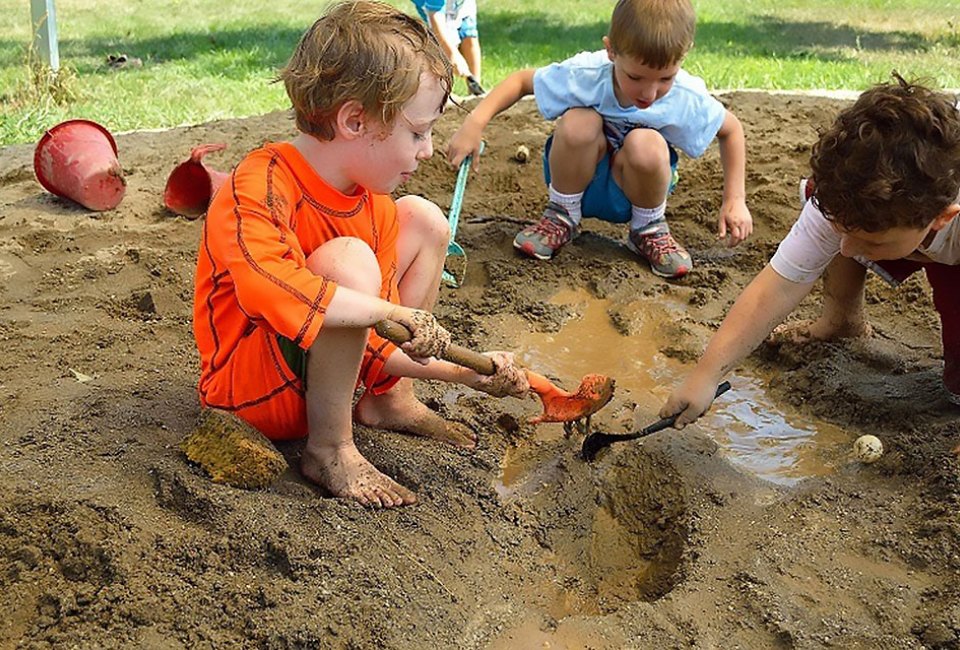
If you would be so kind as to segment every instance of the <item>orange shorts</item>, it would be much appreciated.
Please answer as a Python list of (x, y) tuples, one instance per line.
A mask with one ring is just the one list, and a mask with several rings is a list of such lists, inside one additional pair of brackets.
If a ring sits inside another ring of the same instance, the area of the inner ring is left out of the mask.
[[(239, 341), (226, 363), (200, 387), (201, 399), (205, 406), (230, 411), (260, 431), (271, 440), (287, 440), (305, 437), (308, 432), (305, 397), (306, 352), (262, 327), (257, 327)], [(381, 394), (389, 390), (400, 378), (382, 373), (384, 349), (376, 350), (368, 344), (361, 367), (359, 386), (363, 384), (363, 377), (374, 383), (366, 387), (375, 394)]]

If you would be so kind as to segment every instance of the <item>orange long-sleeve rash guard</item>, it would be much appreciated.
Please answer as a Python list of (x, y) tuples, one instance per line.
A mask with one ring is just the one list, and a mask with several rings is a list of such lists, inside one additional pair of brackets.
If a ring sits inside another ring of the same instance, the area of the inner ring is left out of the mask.
[[(381, 298), (397, 303), (397, 245), (399, 230), (396, 207), (390, 196), (373, 194), (365, 190), (348, 196), (329, 186), (290, 143), (267, 144), (247, 156), (216, 195), (207, 213), (200, 247), (195, 285), (194, 329), (201, 360), (200, 392), (203, 403), (223, 407), (235, 406), (226, 387), (211, 393), (213, 386), (224, 382), (212, 381), (236, 349), (238, 342), (258, 326), (288, 338), (306, 351), (314, 341), (323, 324), (325, 313), (338, 285), (306, 269), (306, 258), (321, 245), (337, 237), (355, 237), (366, 242), (377, 256), (382, 277)], [(396, 347), (371, 332), (359, 380), (369, 387), (383, 387), (389, 380), (381, 374), (383, 363)]]

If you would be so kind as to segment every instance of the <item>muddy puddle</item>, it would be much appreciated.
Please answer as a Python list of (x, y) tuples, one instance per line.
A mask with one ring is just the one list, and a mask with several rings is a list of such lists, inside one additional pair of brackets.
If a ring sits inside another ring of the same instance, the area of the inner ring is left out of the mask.
[[(596, 644), (592, 620), (637, 602), (655, 602), (672, 591), (681, 579), (681, 566), (689, 535), (685, 525), (691, 505), (683, 495), (680, 478), (670, 460), (655, 452), (629, 456), (630, 472), (618, 467), (615, 456), (605, 462), (602, 455), (623, 453), (627, 446), (645, 443), (628, 442), (601, 453), (602, 468), (578, 469), (581, 434), (566, 435), (561, 424), (540, 424), (516, 444), (506, 448), (493, 486), (501, 501), (539, 503), (545, 500), (568, 501), (571, 480), (583, 491), (592, 478), (600, 476), (601, 502), (576, 503), (578, 526), (563, 521), (549, 536), (549, 548), (540, 561), (556, 567), (559, 578), (541, 586), (540, 601), (524, 610), (519, 621), (505, 629), (490, 648), (586, 648)], [(681, 319), (688, 306), (666, 294), (624, 303), (597, 298), (583, 289), (564, 289), (548, 300), (571, 315), (556, 332), (542, 332), (518, 326), (517, 354), (522, 362), (572, 390), (583, 375), (596, 371), (617, 379), (615, 399), (592, 419), (596, 430), (629, 432), (655, 422), (661, 404), (691, 366), (667, 354), (672, 323)], [(766, 378), (742, 372), (729, 377), (733, 387), (696, 426), (719, 446), (721, 456), (740, 472), (781, 487), (791, 487), (806, 478), (829, 475), (848, 460), (850, 435), (839, 428), (785, 409), (765, 393)], [(444, 397), (452, 405), (459, 396), (454, 390)]]
[[(669, 325), (681, 317), (687, 306), (665, 295), (640, 299), (624, 304), (594, 297), (584, 289), (565, 289), (552, 297), (550, 303), (565, 307), (572, 315), (557, 332), (526, 331), (521, 334), (516, 349), (520, 361), (572, 389), (586, 373), (602, 373), (616, 378), (617, 392), (611, 404), (593, 418), (593, 429), (616, 433), (633, 431), (655, 422), (662, 403), (692, 366), (661, 352), (670, 346)], [(710, 412), (695, 425), (719, 444), (722, 454), (736, 467), (763, 480), (787, 486), (794, 485), (805, 478), (828, 475), (848, 456), (851, 435), (838, 427), (785, 409), (766, 394), (764, 378), (740, 371), (729, 378), (733, 389), (719, 398)], [(564, 438), (562, 425), (546, 424), (539, 426), (527, 444), (508, 449), (495, 487), (502, 498), (512, 496), (521, 483), (544, 483), (555, 473), (558, 460), (531, 451), (535, 448)], [(628, 337), (620, 332), (624, 326), (632, 333)]]

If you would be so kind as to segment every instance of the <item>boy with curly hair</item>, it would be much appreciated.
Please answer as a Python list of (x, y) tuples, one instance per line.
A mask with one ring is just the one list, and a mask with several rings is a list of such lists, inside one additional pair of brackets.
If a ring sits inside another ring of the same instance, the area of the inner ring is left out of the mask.
[(559, 120), (544, 149), (544, 170), (549, 199), (540, 221), (522, 230), (514, 240), (514, 248), (528, 256), (545, 261), (580, 234), (583, 215), (617, 223), (629, 223), (627, 247), (648, 262), (655, 275), (679, 279), (692, 269), (691, 256), (673, 237), (665, 220), (666, 201), (676, 182), (677, 148), (694, 157), (701, 156), (715, 137), (719, 140), (724, 179), (718, 233), (733, 247), (752, 233), (752, 219), (745, 202), (745, 146), (743, 129), (738, 119), (707, 91), (703, 80), (680, 69), (684, 58), (693, 44), (696, 18), (690, 0), (619, 0), (614, 8), (608, 35), (603, 38), (604, 50), (581, 53), (562, 62), (512, 73), (473, 109), (449, 144), (447, 157), (454, 166), (471, 153), (478, 156), (483, 129), (493, 117), (532, 93), (544, 118)]
[[(449, 234), (445, 217), (436, 205), (416, 196), (391, 199), (390, 193), (413, 174), (420, 162), (432, 156), (432, 128), (444, 110), (452, 79), (448, 61), (421, 21), (378, 2), (354, 1), (334, 5), (306, 32), (280, 76), (292, 102), (299, 132), (290, 142), (268, 143), (242, 160), (210, 205), (203, 228), (195, 284), (194, 328), (202, 365), (199, 389), (202, 405), (232, 412), (274, 440), (307, 437), (301, 464), (303, 474), (335, 496), (351, 498), (369, 506), (392, 507), (415, 502), (414, 493), (380, 472), (358, 452), (353, 440), (352, 421), (434, 438), (462, 447), (474, 447), (476, 435), (464, 426), (443, 420), (415, 398), (411, 378), (431, 378), (461, 383), (499, 396), (523, 394), (527, 389), (525, 376), (508, 354), (492, 353), (498, 372), (487, 378), (439, 359), (451, 338), (430, 313), (437, 296)], [(369, 330), (370, 326), (385, 318), (401, 322), (414, 334), (401, 350)], [(353, 398), (358, 384), (366, 390), (353, 408)]]
[(813, 190), (798, 219), (768, 264), (742, 293), (708, 345), (699, 363), (668, 399), (661, 411), (662, 417), (678, 414), (677, 427), (693, 422), (709, 407), (718, 381), (765, 339), (811, 290), (817, 278), (825, 272), (823, 312), (818, 320), (789, 328), (783, 335), (824, 339), (867, 335), (869, 331), (863, 313), (866, 266), (874, 268), (894, 284), (923, 268), (932, 287), (934, 303), (941, 320), (944, 363), (943, 379), (949, 399), (960, 403), (960, 219), (960, 119), (955, 98), (896, 77), (896, 82), (878, 85), (863, 93), (851, 107), (843, 110), (814, 146), (811, 158), (812, 176), (806, 187)]

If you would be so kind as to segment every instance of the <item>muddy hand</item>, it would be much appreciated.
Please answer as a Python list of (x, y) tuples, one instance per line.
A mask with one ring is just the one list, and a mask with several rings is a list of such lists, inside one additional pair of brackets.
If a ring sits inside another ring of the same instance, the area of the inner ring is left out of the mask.
[(480, 375), (472, 387), (495, 397), (503, 397), (507, 396), (522, 397), (529, 393), (530, 387), (526, 372), (518, 366), (512, 353), (496, 351), (485, 354), (493, 360), (495, 371), (493, 375), (486, 376)]
[(713, 378), (702, 379), (691, 375), (670, 395), (659, 413), (661, 418), (676, 418), (672, 425), (678, 430), (697, 420), (708, 410), (716, 396), (716, 384)]
[(423, 361), (431, 357), (441, 358), (451, 343), (452, 338), (450, 333), (442, 327), (431, 313), (421, 310), (397, 307), (390, 314), (388, 318), (404, 325), (412, 335), (412, 339), (400, 346), (407, 355), (416, 360)]
[(454, 70), (455, 74), (461, 77), (470, 77), (471, 75), (469, 65), (463, 55), (459, 51), (454, 50), (450, 58), (450, 61)]

